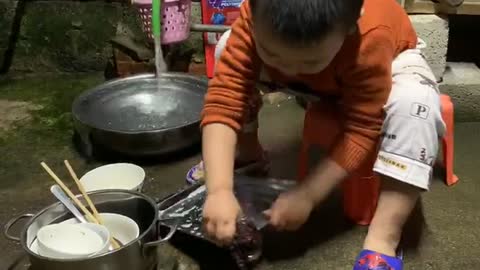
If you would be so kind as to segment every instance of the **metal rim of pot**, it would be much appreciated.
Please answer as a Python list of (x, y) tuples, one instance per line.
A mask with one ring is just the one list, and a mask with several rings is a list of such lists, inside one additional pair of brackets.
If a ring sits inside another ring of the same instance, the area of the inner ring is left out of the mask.
[[(85, 97), (108, 86), (110, 86), (124, 82), (134, 81), (141, 79), (150, 79), (155, 78), (155, 74), (147, 73), (108, 81), (93, 88), (84, 92), (75, 99), (72, 105), (72, 116), (81, 124), (85, 126), (93, 127), (96, 129), (108, 132), (120, 132), (115, 129), (109, 129), (104, 127), (100, 128), (81, 120), (78, 116), (80, 113), (79, 109), (80, 103)], [(126, 134), (132, 135), (139, 134), (147, 134), (173, 130), (189, 126), (198, 124), (200, 120), (193, 122), (161, 129), (154, 130), (134, 131), (122, 130), (121, 133)], [(208, 78), (201, 77), (179, 72), (167, 72), (162, 74), (162, 76), (171, 77), (185, 78), (205, 81), (205, 83), (208, 83)]]
[[(74, 262), (79, 260), (77, 259), (54, 259), (42, 256), (33, 252), (29, 246), (27, 246), (27, 233), (28, 229), (36, 220), (36, 218), (40, 216), (50, 209), (61, 205), (61, 202), (55, 202), (35, 213), (37, 214), (25, 213), (11, 219), (4, 225), (4, 236), (9, 240), (20, 243), (24, 251), (28, 253), (29, 256), (33, 256), (45, 260), (68, 262)], [(141, 239), (151, 231), (155, 227), (159, 228), (160, 226), (158, 212), (158, 206), (154, 201), (154, 200), (144, 194), (134, 191), (121, 190), (117, 189), (107, 189), (109, 190), (104, 190), (88, 193), (89, 195), (113, 193), (113, 192), (128, 193), (128, 194), (138, 196), (145, 200), (152, 205), (156, 215), (150, 226), (146, 229), (134, 240), (118, 249), (87, 258), (90, 259), (94, 259), (116, 253), (133, 245), (140, 239)], [(170, 240), (175, 233), (178, 225), (176, 224), (169, 228), (169, 231), (165, 237), (160, 238), (157, 231), (157, 236), (158, 240), (153, 241), (142, 244), (142, 253), (148, 248), (153, 247)], [(20, 221), (27, 218), (29, 218), (21, 230), (20, 237), (13, 236), (9, 232), (12, 227)], [(76, 196), (80, 198), (84, 198), (81, 194)]]

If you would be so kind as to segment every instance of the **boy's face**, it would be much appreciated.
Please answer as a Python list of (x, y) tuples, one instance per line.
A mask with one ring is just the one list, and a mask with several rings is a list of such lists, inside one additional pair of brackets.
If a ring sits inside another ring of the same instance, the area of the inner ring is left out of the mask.
[(260, 24), (255, 24), (254, 35), (257, 52), (260, 58), (268, 65), (277, 69), (286, 75), (292, 76), (300, 74), (312, 74), (320, 72), (328, 66), (342, 46), (346, 35), (345, 31), (334, 31), (314, 45), (306, 47), (299, 47), (291, 46), (278, 38), (270, 31)]

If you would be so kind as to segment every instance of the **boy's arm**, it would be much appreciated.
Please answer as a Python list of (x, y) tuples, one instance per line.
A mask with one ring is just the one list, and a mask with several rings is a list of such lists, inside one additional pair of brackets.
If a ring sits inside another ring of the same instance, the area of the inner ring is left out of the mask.
[(394, 47), (390, 30), (382, 28), (378, 28), (369, 32), (362, 37), (364, 41), (360, 45), (358, 56), (352, 57), (353, 61), (343, 67), (339, 74), (343, 74), (341, 79), (344, 86), (342, 100), (343, 113), (345, 118), (344, 131), (331, 149), (329, 156), (313, 173), (305, 183), (305, 189), (317, 204), (327, 196), (329, 192), (349, 174), (359, 168), (376, 149), (378, 139), (380, 135), (384, 117), (383, 107), (388, 99), (392, 83), (391, 65), (394, 55)]
[(251, 32), (251, 22), (248, 1), (245, 1), (240, 10), (240, 17), (234, 22), (229, 39), (215, 67), (215, 75), (209, 83), (209, 87), (205, 99), (205, 103), (202, 115), (203, 143), (203, 156), (206, 170), (207, 188), (210, 192), (221, 189), (232, 189), (233, 183), (234, 157), (237, 137), (235, 133), (239, 132), (248, 116), (249, 100), (255, 88), (255, 82), (259, 72), (260, 62), (256, 52)]

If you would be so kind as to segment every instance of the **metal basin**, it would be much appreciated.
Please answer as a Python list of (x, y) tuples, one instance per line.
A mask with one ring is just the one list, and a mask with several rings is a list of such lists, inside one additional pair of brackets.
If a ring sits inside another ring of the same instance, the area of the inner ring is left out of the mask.
[(200, 116), (207, 87), (207, 79), (180, 73), (165, 73), (158, 79), (152, 74), (146, 74), (110, 81), (96, 87), (80, 95), (73, 103), (72, 112), (76, 131), (80, 136), (85, 152), (89, 155), (93, 155), (93, 145), (99, 145), (113, 151), (133, 156), (142, 156), (166, 154), (186, 148), (199, 142), (201, 137), (199, 126)]

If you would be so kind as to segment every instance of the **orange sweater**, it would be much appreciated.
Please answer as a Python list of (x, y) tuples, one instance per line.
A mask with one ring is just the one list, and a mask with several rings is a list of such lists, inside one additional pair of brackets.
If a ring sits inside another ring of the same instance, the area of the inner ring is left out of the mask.
[(254, 85), (263, 66), (272, 80), (284, 84), (292, 82), (301, 82), (317, 93), (338, 97), (344, 119), (344, 131), (332, 149), (330, 157), (346, 170), (350, 172), (358, 167), (375, 148), (380, 133), (384, 115), (383, 107), (387, 100), (392, 85), (391, 68), (393, 59), (401, 52), (416, 46), (417, 37), (406, 13), (395, 0), (365, 0), (363, 14), (358, 23), (359, 33), (348, 36), (342, 48), (327, 68), (318, 74), (302, 75), (288, 77), (271, 67), (264, 65), (257, 55), (252, 34), (252, 22), (248, 0), (241, 6), (241, 15), (232, 26), (232, 33), (220, 58), (216, 65), (216, 72), (209, 84), (208, 92), (206, 96), (202, 119), (202, 126), (212, 123), (224, 123), (239, 132), (246, 120), (249, 101), (256, 90)]

